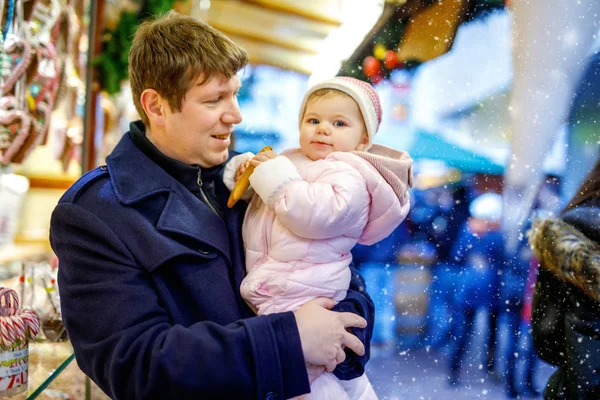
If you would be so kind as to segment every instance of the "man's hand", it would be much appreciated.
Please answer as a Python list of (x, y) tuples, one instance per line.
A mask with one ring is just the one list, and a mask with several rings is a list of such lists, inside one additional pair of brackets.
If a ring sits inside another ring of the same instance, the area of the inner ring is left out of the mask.
[(320, 366), (309, 364), (307, 364), (307, 369), (309, 381), (311, 385), (325, 370), (325, 366)]
[(263, 162), (264, 162), (277, 157), (276, 153), (272, 151), (262, 151), (264, 152), (260, 152), (253, 157), (250, 161), (251, 166), (252, 165), (257, 166)]
[(347, 331), (347, 328), (354, 327), (362, 328), (366, 327), (366, 320), (359, 316), (351, 313), (341, 313), (329, 311), (335, 304), (333, 300), (325, 298), (317, 298), (306, 303), (296, 311), (295, 315), (306, 364), (320, 365), (325, 366), (326, 370), (330, 372), (334, 370), (338, 364), (345, 360), (344, 346), (361, 356), (365, 353), (364, 345), (357, 337)]

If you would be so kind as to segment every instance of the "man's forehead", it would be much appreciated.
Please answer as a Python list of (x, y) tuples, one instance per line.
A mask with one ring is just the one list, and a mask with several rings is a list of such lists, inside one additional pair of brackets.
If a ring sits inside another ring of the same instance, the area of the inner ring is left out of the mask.
[(195, 86), (200, 86), (210, 90), (226, 91), (229, 90), (237, 90), (241, 85), (241, 80), (238, 75), (235, 75), (230, 78), (225, 77), (224, 75), (219, 74), (211, 77), (205, 81), (204, 75), (202, 73), (196, 81)]

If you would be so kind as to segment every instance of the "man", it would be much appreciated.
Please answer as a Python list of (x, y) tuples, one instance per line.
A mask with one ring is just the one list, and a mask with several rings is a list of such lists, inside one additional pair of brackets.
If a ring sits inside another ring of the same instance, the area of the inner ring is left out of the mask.
[[(242, 201), (231, 210), (225, 206), (228, 194), (221, 177), (234, 125), (242, 121), (236, 97), (241, 83), (236, 73), (247, 64), (247, 53), (219, 32), (201, 22), (173, 13), (141, 25), (136, 34), (129, 56), (129, 70), (134, 102), (143, 122), (134, 122), (107, 160), (107, 165), (87, 173), (66, 192), (52, 215), (50, 240), (60, 262), (59, 283), (63, 316), (80, 368), (114, 399), (171, 398), (289, 398), (309, 392), (308, 367), (311, 378), (325, 369), (330, 370), (351, 357), (335, 371), (347, 380), (361, 375), (368, 355), (361, 340), (347, 331), (351, 328), (365, 328), (366, 321), (354, 313), (362, 314), (372, 323), (373, 305), (367, 295), (356, 290), (364, 287), (356, 275), (347, 298), (335, 307), (345, 312), (332, 312), (333, 300), (316, 298), (295, 312), (254, 317), (238, 292), (245, 271), (240, 229), (245, 209)], [(368, 345), (370, 329), (353, 330)]]

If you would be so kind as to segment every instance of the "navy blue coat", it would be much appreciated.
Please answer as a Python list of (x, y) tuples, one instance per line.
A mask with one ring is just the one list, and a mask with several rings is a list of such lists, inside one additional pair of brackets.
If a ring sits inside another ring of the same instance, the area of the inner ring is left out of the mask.
[[(84, 175), (65, 194), (52, 214), (50, 240), (60, 263), (58, 279), (63, 317), (80, 368), (113, 399), (190, 398), (286, 398), (309, 392), (309, 385), (299, 336), (293, 312), (255, 317), (239, 295), (239, 286), (245, 272), (241, 228), (245, 207), (242, 201), (230, 210), (225, 207), (228, 191), (219, 181), (218, 193), (225, 214), (222, 220), (178, 181), (169, 175), (136, 147), (128, 132), (107, 159), (107, 166), (98, 168)], [(358, 313), (367, 319), (370, 328), (355, 331), (368, 350), (373, 320), (373, 306), (358, 275), (354, 274), (348, 298), (335, 309)], [(347, 379), (360, 375), (368, 358), (368, 353), (361, 358), (354, 355), (338, 367), (335, 374)]]

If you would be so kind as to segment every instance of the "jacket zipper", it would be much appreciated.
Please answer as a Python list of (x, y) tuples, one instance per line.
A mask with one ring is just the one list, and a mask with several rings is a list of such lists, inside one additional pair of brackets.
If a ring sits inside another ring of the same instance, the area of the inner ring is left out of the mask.
[(198, 172), (197, 179), (197, 183), (199, 187), (200, 194), (204, 203), (217, 215), (220, 216), (219, 212), (218, 212), (214, 206), (210, 201), (206, 195), (203, 189), (203, 182), (201, 176), (201, 169), (199, 169)]

